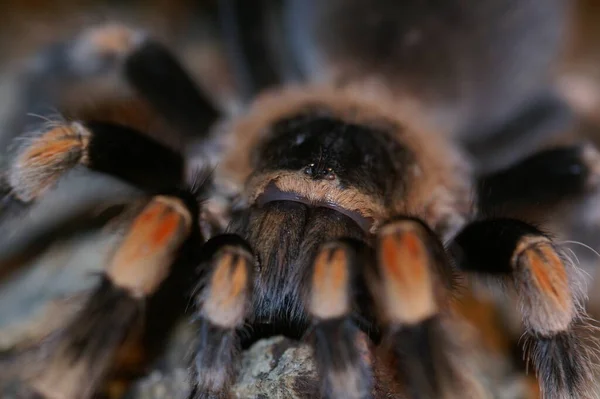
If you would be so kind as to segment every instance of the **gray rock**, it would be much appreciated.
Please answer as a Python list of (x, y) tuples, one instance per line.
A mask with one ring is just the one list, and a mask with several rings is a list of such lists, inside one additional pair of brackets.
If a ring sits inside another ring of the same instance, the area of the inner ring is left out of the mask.
[[(232, 390), (234, 397), (252, 399), (302, 399), (319, 397), (319, 385), (314, 363), (312, 359), (312, 349), (306, 344), (301, 343), (282, 337), (275, 337), (259, 341), (248, 350), (243, 353), (236, 383)], [(127, 399), (177, 399), (186, 398), (189, 392), (188, 371), (184, 368), (180, 367), (169, 371), (155, 371), (137, 383), (129, 394)]]

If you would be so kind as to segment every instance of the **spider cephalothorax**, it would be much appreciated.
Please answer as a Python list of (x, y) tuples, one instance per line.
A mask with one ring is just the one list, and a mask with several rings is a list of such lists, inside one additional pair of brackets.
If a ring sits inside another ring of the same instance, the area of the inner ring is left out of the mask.
[[(323, 242), (340, 237), (352, 238), (370, 243), (381, 225), (394, 214), (419, 215), (440, 234), (450, 235), (460, 228), (470, 210), (468, 169), (455, 149), (438, 137), (414, 132), (381, 106), (353, 98), (351, 94), (320, 90), (298, 89), (275, 93), (258, 101), (248, 115), (234, 122), (228, 139), (240, 143), (225, 154), (217, 170), (217, 185), (221, 178), (231, 186), (236, 184), (245, 208), (235, 214), (231, 230), (245, 237), (254, 248), (264, 270), (257, 285), (262, 295), (269, 298), (269, 312), (296, 312), (302, 302), (299, 290), (317, 250)], [(285, 267), (289, 261), (296, 266)]]
[[(511, 113), (523, 101), (544, 95), (546, 56), (527, 67), (541, 70), (539, 81), (506, 95), (512, 105), (479, 117), (477, 100), (488, 90), (503, 93), (491, 81), (463, 92), (442, 90), (445, 96), (468, 96), (458, 110), (448, 107), (452, 122), (442, 134), (422, 114), (429, 108), (437, 117), (442, 96), (431, 96), (432, 89), (420, 80), (428, 76), (443, 79), (429, 57), (422, 55), (427, 68), (393, 68), (394, 57), (388, 58), (383, 72), (367, 62), (348, 63), (353, 42), (332, 51), (334, 40), (326, 34), (316, 52), (331, 50), (324, 69), (336, 85), (308, 84), (269, 90), (254, 100), (247, 111), (215, 123), (216, 111), (166, 48), (136, 32), (112, 26), (99, 28), (59, 50), (77, 65), (83, 47), (87, 66), (101, 61), (102, 67), (80, 70), (75, 79), (109, 69), (143, 100), (142, 108), (160, 111), (163, 128), (199, 145), (201, 163), (211, 164), (211, 179), (206, 172), (192, 173), (187, 153), (142, 132), (139, 124), (80, 111), (78, 121), (58, 121), (34, 133), (14, 153), (5, 173), (5, 213), (11, 212), (11, 201), (22, 209), (43, 199), (71, 169), (82, 167), (116, 177), (140, 189), (135, 198), (85, 206), (29, 234), (18, 234), (0, 245), (0, 276), (19, 266), (56, 241), (116, 218), (121, 236), (110, 255), (100, 283), (66, 325), (50, 333), (45, 341), (11, 357), (5, 364), (22, 364), (20, 357), (40, 356), (38, 366), (16, 371), (26, 395), (55, 399), (86, 399), (104, 390), (106, 382), (134, 373), (158, 354), (176, 320), (191, 309), (198, 329), (190, 369), (190, 398), (229, 398), (241, 349), (268, 335), (285, 335), (311, 343), (320, 379), (319, 392), (330, 398), (479, 398), (488, 396), (461, 318), (456, 311), (460, 283), (478, 277), (513, 294), (524, 329), (526, 358), (533, 365), (547, 398), (585, 397), (591, 394), (592, 357), (579, 330), (586, 325), (578, 270), (545, 232), (517, 217), (545, 200), (539, 215), (597, 186), (599, 154), (590, 146), (563, 147), (538, 153), (502, 171), (480, 177), (454, 136), (468, 135), (482, 119), (484, 135), (521, 116)], [(438, 38), (437, 18), (455, 19), (467, 11), (455, 4), (447, 9), (440, 5), (413, 9), (417, 15), (432, 13), (417, 32), (409, 30), (408, 45), (420, 47), (428, 28)], [(469, 24), (449, 39), (448, 55), (466, 33)], [(325, 14), (343, 15), (344, 7), (312, 8)], [(366, 57), (375, 55), (364, 48), (376, 35), (352, 48)], [(420, 108), (415, 114), (403, 99), (414, 96)], [(385, 90), (373, 82), (373, 76), (391, 82)], [(333, 31), (343, 33), (350, 27), (339, 23)], [(468, 45), (466, 64), (476, 62)], [(223, 7), (225, 14), (245, 6)], [(549, 196), (550, 184), (562, 185)]]

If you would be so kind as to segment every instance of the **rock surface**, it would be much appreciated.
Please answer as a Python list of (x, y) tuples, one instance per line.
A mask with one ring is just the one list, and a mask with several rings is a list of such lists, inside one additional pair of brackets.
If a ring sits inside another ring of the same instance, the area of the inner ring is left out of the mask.
[[(236, 384), (233, 388), (233, 394), (238, 398), (257, 399), (276, 398), (287, 399), (303, 399), (319, 397), (317, 376), (312, 358), (312, 352), (308, 345), (299, 343), (283, 337), (275, 337), (259, 341), (248, 350), (243, 353)], [(185, 368), (179, 367), (169, 371), (155, 371), (135, 385), (126, 398), (130, 399), (175, 399), (186, 398), (189, 392), (188, 372)]]

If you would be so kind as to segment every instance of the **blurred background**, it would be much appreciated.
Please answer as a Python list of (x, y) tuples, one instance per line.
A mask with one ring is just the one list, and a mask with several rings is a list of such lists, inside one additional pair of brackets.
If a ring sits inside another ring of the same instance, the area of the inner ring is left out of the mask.
[[(24, 70), (41, 50), (53, 44), (70, 39), (87, 27), (109, 22), (117, 22), (144, 30), (168, 45), (183, 61), (189, 72), (225, 107), (232, 106), (235, 87), (222, 45), (218, 39), (219, 27), (215, 14), (217, 0), (194, 1), (190, 0), (127, 0), (123, 1), (75, 0), (1, 0), (0, 5), (2, 20), (0, 27), (0, 135), (7, 130), (1, 126), (18, 107), (19, 89), (24, 82), (20, 79)], [(562, 59), (556, 64), (559, 86), (579, 115), (592, 125), (600, 124), (600, 115), (597, 111), (600, 107), (600, 50), (596, 41), (600, 32), (600, 2), (596, 0), (569, 0), (572, 4), (571, 21), (565, 42)], [(589, 131), (585, 133), (595, 139), (596, 135)]]
[[(106, 1), (90, 0), (79, 1), (67, 0), (44, 1), (40, 0), (1, 0), (0, 5), (2, 20), (0, 27), (0, 148), (9, 143), (3, 137), (11, 137), (23, 128), (23, 121), (31, 122), (35, 117), (23, 117), (28, 112), (36, 112), (31, 109), (24, 110), (28, 73), (43, 50), (54, 44), (67, 41), (87, 27), (116, 22), (144, 30), (170, 47), (183, 62), (188, 71), (222, 109), (229, 111), (239, 108), (239, 100), (233, 68), (227, 61), (216, 11), (218, 7), (216, 0), (193, 1), (189, 0)], [(563, 41), (564, 45), (562, 55), (555, 65), (558, 87), (562, 96), (567, 99), (579, 118), (576, 130), (571, 128), (559, 140), (584, 136), (595, 141), (600, 140), (595, 128), (600, 122), (600, 51), (596, 43), (600, 30), (600, 2), (596, 0), (566, 0), (571, 3), (570, 24)], [(62, 98), (60, 105), (72, 104), (71, 100), (82, 103), (91, 102), (101, 96), (88, 89), (72, 92), (68, 99)], [(252, 32), (260, 36), (265, 32)]]
[[(127, 1), (60, 0), (48, 2), (41, 0), (1, 0), (0, 7), (3, 22), (0, 28), (0, 139), (18, 126), (23, 127), (22, 123), (14, 123), (25, 113), (34, 111), (20, 108), (24, 105), (29, 76), (42, 52), (57, 44), (68, 42), (87, 28), (107, 24), (120, 24), (144, 31), (168, 46), (182, 61), (187, 70), (219, 104), (226, 108), (232, 104), (233, 84), (220, 42), (217, 38), (219, 29), (215, 15), (216, 5), (214, 1), (171, 0)], [(62, 98), (60, 103), (49, 101), (54, 107), (59, 104), (67, 108), (72, 104), (69, 100), (74, 98), (81, 103), (98, 101), (103, 96), (88, 88), (70, 93), (68, 99)], [(36, 121), (30, 115), (26, 122)], [(104, 90), (101, 86), (93, 86), (97, 89)]]

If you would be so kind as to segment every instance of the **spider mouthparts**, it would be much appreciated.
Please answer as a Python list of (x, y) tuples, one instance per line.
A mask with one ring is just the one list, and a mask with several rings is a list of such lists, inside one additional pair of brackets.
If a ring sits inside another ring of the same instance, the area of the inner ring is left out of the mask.
[(261, 207), (268, 203), (278, 201), (290, 201), (302, 203), (314, 207), (319, 207), (331, 209), (344, 215), (352, 219), (361, 229), (369, 234), (374, 222), (373, 218), (363, 216), (359, 211), (347, 209), (334, 202), (325, 200), (312, 200), (295, 192), (281, 191), (274, 183), (270, 183), (261, 195), (257, 198), (256, 203)]

